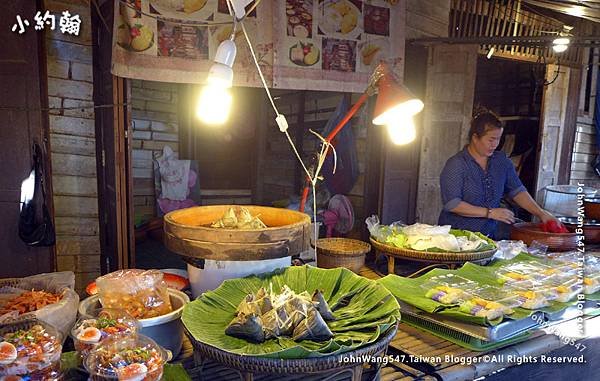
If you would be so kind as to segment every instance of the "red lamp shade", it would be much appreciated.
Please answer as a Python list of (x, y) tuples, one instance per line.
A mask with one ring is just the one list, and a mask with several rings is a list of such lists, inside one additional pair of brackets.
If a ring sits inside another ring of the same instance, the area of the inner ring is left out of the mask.
[(384, 67), (382, 77), (377, 81), (378, 93), (372, 121), (374, 125), (383, 125), (387, 124), (411, 117), (421, 111), (424, 106), (423, 102), (412, 94), (406, 87), (396, 81), (386, 67)]

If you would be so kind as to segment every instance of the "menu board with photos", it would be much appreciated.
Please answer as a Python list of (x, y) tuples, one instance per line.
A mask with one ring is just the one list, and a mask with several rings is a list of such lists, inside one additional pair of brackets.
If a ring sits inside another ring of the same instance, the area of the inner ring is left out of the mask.
[[(262, 2), (244, 19), (244, 25), (250, 37), (269, 86), (277, 88), (362, 92), (373, 69), (382, 59), (390, 64), (395, 72), (401, 73), (404, 44), (403, 5), (396, 0), (279, 0)], [(233, 26), (228, 22), (232, 20), (225, 0), (126, 0), (128, 4), (115, 0), (115, 17), (113, 47), (113, 74), (123, 77), (168, 82), (203, 83), (210, 67), (216, 50), (220, 43), (231, 35)], [(234, 84), (240, 86), (262, 86), (242, 31), (239, 27), (235, 36), (237, 53), (234, 69)], [(189, 21), (219, 23), (211, 26), (189, 24)]]

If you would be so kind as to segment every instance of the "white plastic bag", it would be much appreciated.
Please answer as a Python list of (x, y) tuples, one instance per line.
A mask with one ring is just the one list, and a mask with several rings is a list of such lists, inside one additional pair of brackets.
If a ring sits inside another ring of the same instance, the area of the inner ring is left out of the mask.
[(67, 337), (76, 319), (79, 302), (79, 295), (73, 290), (75, 282), (75, 276), (73, 272), (65, 271), (66, 272), (45, 273), (23, 278), (14, 278), (0, 279), (0, 307), (4, 306), (6, 303), (25, 292), (34, 290), (39, 291), (46, 291), (55, 294), (60, 294), (61, 298), (57, 303), (51, 304), (32, 312), (21, 314), (15, 311), (10, 312), (0, 316), (0, 323), (24, 319), (34, 316), (40, 320), (51, 325), (61, 332), (63, 338)]

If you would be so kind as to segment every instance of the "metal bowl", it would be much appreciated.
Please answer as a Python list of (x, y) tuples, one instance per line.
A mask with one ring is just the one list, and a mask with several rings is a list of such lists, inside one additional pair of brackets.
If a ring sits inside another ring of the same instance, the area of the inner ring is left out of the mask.
[[(174, 289), (168, 289), (168, 290), (173, 311), (167, 314), (152, 318), (142, 319), (138, 320), (142, 328), (140, 333), (151, 338), (164, 348), (172, 352), (174, 358), (177, 356), (181, 350), (183, 337), (183, 327), (180, 319), (184, 307), (190, 300), (187, 294)], [(99, 300), (99, 296), (97, 294), (84, 299), (79, 306), (79, 314), (84, 317), (93, 317), (92, 311), (101, 307)]]

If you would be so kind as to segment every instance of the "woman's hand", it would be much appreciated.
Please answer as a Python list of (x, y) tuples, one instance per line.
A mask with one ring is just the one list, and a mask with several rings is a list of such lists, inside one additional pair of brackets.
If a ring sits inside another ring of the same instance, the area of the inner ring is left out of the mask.
[(536, 216), (542, 221), (540, 222), (545, 223), (549, 221), (554, 220), (558, 221), (556, 217), (550, 213), (545, 210), (542, 209), (541, 213)]
[(503, 208), (493, 208), (490, 212), (488, 217), (495, 220), (506, 223), (507, 224), (513, 224), (515, 221), (514, 213), (511, 211), (507, 209)]

